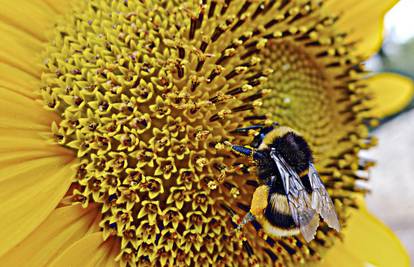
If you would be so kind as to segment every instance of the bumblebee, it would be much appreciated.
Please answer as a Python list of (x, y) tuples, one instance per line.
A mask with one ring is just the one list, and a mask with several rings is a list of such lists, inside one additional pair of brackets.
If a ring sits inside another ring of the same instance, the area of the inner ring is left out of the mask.
[(250, 210), (244, 217), (236, 229), (240, 229), (247, 223), (254, 220), (260, 223), (267, 234), (274, 237), (289, 236), (301, 233), (306, 241), (310, 242), (314, 237), (318, 228), (320, 215), (329, 226), (339, 232), (340, 226), (333, 203), (326, 190), (314, 165), (311, 149), (305, 140), (299, 133), (288, 127), (281, 126), (276, 123), (270, 126), (262, 125), (255, 125), (244, 128), (238, 128), (234, 132), (247, 134), (251, 130), (259, 131), (249, 146), (241, 146), (225, 142), (235, 153), (251, 157), (257, 166), (257, 173), (260, 183), (253, 194)]

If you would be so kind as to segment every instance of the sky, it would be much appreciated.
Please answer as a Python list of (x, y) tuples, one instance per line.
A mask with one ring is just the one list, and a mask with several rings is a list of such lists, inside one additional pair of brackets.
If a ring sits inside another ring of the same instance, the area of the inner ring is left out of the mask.
[(414, 0), (400, 0), (400, 2), (393, 7), (388, 13), (385, 18), (385, 26), (386, 34), (395, 42), (399, 43), (403, 43), (409, 39), (414, 37)]

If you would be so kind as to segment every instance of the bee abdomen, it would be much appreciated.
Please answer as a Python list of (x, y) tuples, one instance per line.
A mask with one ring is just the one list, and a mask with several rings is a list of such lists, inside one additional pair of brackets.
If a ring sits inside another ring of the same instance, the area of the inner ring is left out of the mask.
[(269, 204), (266, 208), (264, 212), (263, 221), (261, 222), (265, 232), (274, 237), (286, 236), (290, 236), (299, 233), (299, 229), (296, 225), (290, 213), (290, 209), (288, 203), (286, 195), (274, 192), (269, 197)]
[(291, 215), (282, 213), (273, 209), (268, 206), (265, 211), (264, 217), (265, 215), (265, 217), (272, 226), (283, 229), (290, 229), (297, 228), (297, 227)]
[(291, 215), (290, 209), (286, 195), (281, 193), (274, 192), (269, 195), (268, 202), (269, 203), (265, 210), (264, 216), (269, 223), (271, 225), (278, 228), (283, 229), (289, 229), (296, 228), (296, 225)]

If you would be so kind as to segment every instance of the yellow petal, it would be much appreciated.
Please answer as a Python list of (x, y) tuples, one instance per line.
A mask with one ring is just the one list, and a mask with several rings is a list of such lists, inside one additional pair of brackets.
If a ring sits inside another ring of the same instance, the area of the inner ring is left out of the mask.
[(97, 260), (96, 265), (96, 266), (109, 267), (118, 267), (120, 266), (119, 262), (117, 262), (114, 260), (118, 255), (120, 251), (119, 248), (120, 248), (120, 244), (118, 241), (109, 239), (104, 245), (105, 247), (100, 249), (105, 251), (106, 256), (101, 258)]
[(348, 225), (344, 230), (344, 243), (335, 245), (325, 256), (322, 266), (386, 266), (401, 267), (410, 265), (409, 258), (407, 253), (396, 236), (392, 233), (390, 229), (384, 225), (373, 216), (363, 207), (358, 210), (352, 212)]
[(63, 0), (43, 0), (43, 2), (47, 4), (55, 11), (62, 14), (68, 10), (73, 1)]
[(12, 66), (0, 62), (0, 132), (3, 138), (2, 128), (7, 131), (11, 129), (24, 129), (33, 132), (26, 132), (31, 135), (37, 134), (33, 131), (49, 131), (51, 122), (58, 120), (57, 114), (43, 108), (42, 105), (38, 99), (37, 92), (39, 85), (39, 80), (35, 78), (26, 72)]
[(369, 57), (379, 50), (383, 37), (383, 19), (386, 12), (396, 4), (398, 0), (362, 0), (331, 0), (326, 3), (325, 8), (328, 14), (340, 15), (340, 18), (337, 23), (336, 26), (339, 31), (350, 33), (347, 37), (349, 42), (358, 41), (356, 48), (357, 53), (365, 58)]
[(0, 261), (3, 266), (46, 266), (60, 253), (82, 238), (90, 231), (93, 226), (98, 224), (98, 209), (92, 205), (85, 209), (78, 205), (59, 208), (53, 211), (41, 225), (34, 230), (31, 234), (2, 257), (0, 257)]
[[(0, 92), (0, 110), (2, 110), (0, 114), (0, 173), (2, 168), (9, 167), (13, 170), (14, 166), (9, 166), (9, 163), (15, 162), (24, 164), (26, 160), (33, 159), (37, 159), (47, 157), (64, 157), (63, 161), (70, 162), (74, 157), (73, 151), (47, 140), (47, 138), (51, 138), (51, 127), (49, 122), (54, 114), (50, 112), (41, 110), (36, 111), (36, 108), (31, 109), (26, 107), (22, 110), (19, 108), (22, 106), (6, 101), (4, 102)], [(10, 108), (1, 109), (1, 105)]]
[(33, 99), (37, 97), (39, 86), (40, 81), (38, 77), (35, 77), (28, 73), (22, 70), (5, 63), (0, 62), (0, 87), (5, 90), (9, 90), (31, 98)]
[[(61, 14), (68, 9), (70, 1), (64, 1), (60, 0), (56, 1), (30, 0), (16, 0), (12, 1), (6, 0), (0, 0), (0, 34), (1, 38), (0, 47), (0, 62), (4, 63), (24, 71), (35, 77), (39, 77), (40, 73), (41, 53), (44, 48), (44, 43), (48, 40), (47, 36), (51, 31), (54, 24)], [(0, 70), (0, 78), (5, 76)]]
[(337, 241), (337, 244), (331, 249), (329, 251), (323, 258), (322, 262), (320, 264), (316, 264), (313, 266), (324, 267), (350, 267), (348, 266), (357, 267), (366, 267), (363, 260), (358, 258), (349, 251), (347, 249), (344, 244)]
[(43, 125), (50, 125), (52, 121), (57, 120), (57, 115), (53, 112), (44, 109), (40, 103), (30, 98), (10, 90), (0, 87), (0, 125), (13, 127), (13, 124), (26, 123), (35, 123)]
[[(69, 162), (75, 157), (73, 152), (69, 149), (53, 144), (49, 144), (41, 137), (36, 136), (37, 132), (33, 132), (25, 130), (16, 131), (6, 130), (0, 128), (0, 162), (3, 155), (6, 155), (16, 153), (31, 152), (44, 153), (38, 155), (57, 156), (61, 156), (66, 158), (65, 161)], [(0, 171), (5, 165), (0, 165)], [(29, 136), (31, 133), (33, 136)], [(12, 168), (14, 166), (9, 166)]]
[(381, 118), (391, 115), (401, 110), (409, 104), (413, 98), (414, 94), (414, 85), (411, 79), (402, 76), (397, 74), (389, 73), (382, 73), (384, 74), (379, 74), (367, 79), (368, 88), (374, 97), (373, 102), (373, 108), (372, 112), (374, 116)]
[[(35, 77), (40, 75), (40, 62), (39, 56), (42, 49), (42, 42), (40, 41), (32, 35), (20, 29), (8, 24), (0, 18), (0, 34), (1, 38), (0, 47), (0, 62), (4, 63), (24, 71)], [(5, 77), (6, 75), (2, 73), (1, 77)]]
[(86, 236), (80, 240), (76, 242), (71, 246), (60, 254), (50, 265), (50, 267), (73, 266), (118, 266), (114, 259), (118, 253), (119, 245), (115, 240), (110, 238), (106, 241), (103, 241), (101, 232), (97, 232)]
[[(20, 166), (24, 167), (25, 162), (29, 161), (48, 157), (52, 157), (58, 155), (57, 151), (52, 149), (46, 149), (42, 150), (36, 150), (18, 151), (0, 152), (0, 166), (5, 166), (2, 168), (7, 168), (8, 165), (12, 172), (15, 168), (19, 168)], [(0, 181), (7, 178), (7, 176), (2, 176), (4, 177), (0, 177)], [(61, 155), (65, 155), (62, 152)]]
[(26, 237), (46, 218), (57, 205), (68, 189), (75, 174), (75, 170), (68, 162), (69, 158), (61, 156), (54, 156), (45, 158), (35, 159), (18, 164), (9, 166), (0, 166), (0, 234), (1, 238), (0, 245), (0, 256), (9, 250)]
[(47, 32), (53, 24), (56, 14), (51, 7), (44, 2), (40, 0), (18, 0), (12, 1), (4, 0), (0, 0), (1, 9), (0, 10), (0, 20), (5, 22), (10, 26), (21, 30), (30, 34), (43, 42), (47, 40), (46, 35)]

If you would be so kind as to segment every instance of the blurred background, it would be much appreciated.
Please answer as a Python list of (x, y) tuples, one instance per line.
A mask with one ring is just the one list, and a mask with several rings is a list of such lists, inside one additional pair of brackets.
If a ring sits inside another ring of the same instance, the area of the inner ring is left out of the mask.
[[(382, 125), (373, 132), (379, 138), (379, 145), (362, 156), (376, 160), (377, 164), (371, 171), (371, 178), (369, 186), (372, 191), (367, 197), (368, 209), (378, 217), (394, 231), (403, 243), (411, 257), (412, 264), (414, 264), (414, 100), (401, 112), (382, 121)], [(368, 69), (377, 72), (394, 72), (411, 77), (414, 81), (414, 0), (402, 0), (388, 13), (385, 19), (385, 39), (382, 48), (379, 53), (367, 62)]]

